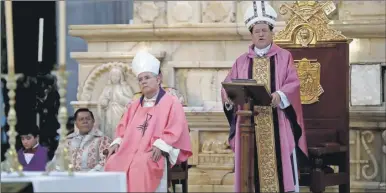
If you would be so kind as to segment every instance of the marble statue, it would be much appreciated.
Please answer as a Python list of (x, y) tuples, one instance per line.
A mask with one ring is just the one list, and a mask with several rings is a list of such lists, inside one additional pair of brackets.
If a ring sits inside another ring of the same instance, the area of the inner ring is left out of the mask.
[(123, 115), (126, 105), (132, 100), (133, 94), (131, 87), (128, 84), (125, 79), (124, 72), (121, 67), (113, 67), (109, 73), (109, 78), (107, 84), (103, 90), (99, 100), (98, 110), (101, 122), (101, 129), (109, 138), (114, 138), (114, 133), (115, 129), (119, 122), (122, 115)]

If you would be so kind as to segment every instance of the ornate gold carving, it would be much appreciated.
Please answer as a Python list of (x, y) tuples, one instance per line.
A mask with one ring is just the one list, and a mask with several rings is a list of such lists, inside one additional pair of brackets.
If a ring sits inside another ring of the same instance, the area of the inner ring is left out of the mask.
[(321, 64), (315, 59), (308, 60), (307, 58), (304, 58), (300, 60), (294, 60), (297, 70), (300, 81), (300, 85), (301, 103), (304, 104), (311, 104), (316, 102), (319, 101), (319, 97), (324, 91), (320, 83), (320, 78)]
[(311, 43), (315, 44), (315, 34), (313, 30), (310, 27), (306, 26), (302, 26), (304, 27), (300, 27), (296, 33), (296, 44), (300, 44), (304, 47), (306, 47)]
[[(257, 109), (259, 113), (254, 119), (256, 125), (255, 128), (256, 143), (258, 147), (257, 151), (259, 178), (260, 192), (280, 192), (277, 166), (274, 129), (273, 122), (273, 116), (271, 107), (267, 107), (259, 106)], [(257, 82), (259, 84), (265, 84), (268, 88), (270, 93), (270, 62), (269, 58), (254, 58), (253, 65), (253, 77)]]
[(328, 24), (330, 21), (327, 16), (333, 12), (336, 8), (334, 2), (330, 1), (325, 2), (305, 1), (298, 1), (292, 4), (285, 3), (280, 6), (280, 15), (286, 15), (289, 11), (292, 15), (286, 23), (285, 29), (281, 31), (274, 37), (274, 41), (280, 44), (291, 44), (302, 45), (304, 48), (311, 44), (316, 44), (317, 42), (330, 41), (342, 41), (347, 39), (341, 32), (331, 28)]

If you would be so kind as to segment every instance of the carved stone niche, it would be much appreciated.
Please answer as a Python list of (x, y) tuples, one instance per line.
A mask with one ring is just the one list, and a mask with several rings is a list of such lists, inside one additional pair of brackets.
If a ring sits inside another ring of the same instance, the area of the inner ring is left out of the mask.
[(361, 192), (365, 190), (367, 192), (384, 192), (386, 189), (386, 121), (384, 112), (350, 112), (350, 165), (351, 187), (351, 192)]
[(228, 144), (229, 126), (223, 112), (221, 111), (205, 111), (203, 107), (184, 107), (190, 129), (191, 140), (192, 142), (193, 155), (188, 162), (193, 167), (189, 169), (189, 192), (216, 192), (233, 191), (233, 181), (234, 155)]
[[(119, 85), (128, 90), (124, 95), (128, 101), (124, 102), (120, 105), (124, 106), (133, 98), (135, 93), (140, 91), (136, 78), (131, 69), (131, 64), (136, 52), (127, 52), (123, 53), (111, 52), (82, 52), (78, 53), (74, 52), (70, 56), (79, 62), (79, 67), (77, 101), (71, 101), (71, 104), (75, 110), (82, 108), (89, 108), (94, 114), (96, 121), (96, 126), (102, 129), (106, 122), (105, 123), (104, 115), (101, 117), (103, 110), (98, 110), (101, 104), (103, 94), (106, 94), (110, 92), (108, 88), (111, 83), (111, 71), (113, 68), (115, 72), (122, 73)], [(159, 53), (152, 53), (156, 58), (162, 61), (165, 56), (165, 52)], [(121, 96), (122, 89), (117, 89)]]

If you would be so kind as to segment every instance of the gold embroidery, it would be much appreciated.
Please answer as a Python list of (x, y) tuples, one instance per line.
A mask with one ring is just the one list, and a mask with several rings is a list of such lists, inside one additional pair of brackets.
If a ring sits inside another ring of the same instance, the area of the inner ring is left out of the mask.
[(320, 77), (321, 65), (316, 59), (312, 59), (308, 60), (307, 58), (303, 58), (302, 60), (294, 60), (294, 64), (297, 69), (298, 74), (300, 81), (300, 82), (301, 104), (312, 104), (319, 101), (319, 97), (324, 91), (320, 83)]
[[(270, 107), (258, 106), (257, 109), (259, 113), (258, 115), (254, 117), (255, 124), (255, 136), (257, 147), (257, 156), (258, 162), (259, 180), (260, 192), (280, 192), (278, 175), (277, 166), (274, 129), (272, 108)], [(253, 77), (257, 82), (259, 84), (263, 84), (267, 85), (268, 91), (270, 92), (271, 79), (270, 74), (270, 62), (269, 58), (254, 58), (253, 63)]]

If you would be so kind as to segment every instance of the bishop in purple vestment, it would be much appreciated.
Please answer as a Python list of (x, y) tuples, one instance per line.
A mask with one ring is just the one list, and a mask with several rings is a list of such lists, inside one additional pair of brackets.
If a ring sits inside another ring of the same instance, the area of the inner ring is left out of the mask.
[[(277, 16), (275, 11), (266, 1), (252, 1), (244, 16), (246, 26), (251, 34), (253, 44), (249, 46), (248, 52), (240, 56), (233, 65), (224, 82), (229, 82), (233, 79), (254, 79), (259, 84), (265, 84), (272, 97), (271, 107), (261, 106), (257, 106), (258, 114), (251, 120), (254, 126), (254, 134), (251, 138), (250, 159), (249, 163), (250, 171), (248, 175), (252, 186), (248, 187), (248, 191), (259, 192), (299, 192), (298, 175), (298, 164), (307, 164), (308, 156), (303, 120), (302, 109), (300, 98), (300, 82), (293, 61), (291, 53), (273, 43), (273, 30)], [(241, 149), (241, 136), (239, 126), (241, 122), (241, 118), (234, 113), (241, 107), (233, 104), (232, 99), (228, 97), (224, 89), (222, 89), (222, 98), (224, 106), (224, 110), (231, 128), (230, 131), (229, 142), (232, 148), (235, 152), (235, 192), (240, 192), (241, 186), (239, 179), (241, 175), (246, 175), (240, 173)]]
[(39, 131), (37, 127), (35, 127), (29, 130), (22, 130), (22, 133), (20, 133), (21, 138), (22, 142), (23, 148), (18, 151), (18, 158), (20, 163), (23, 167), (23, 171), (45, 171), (46, 163), (48, 162), (48, 158), (47, 154), (48, 152), (47, 148), (44, 147), (39, 144)]

